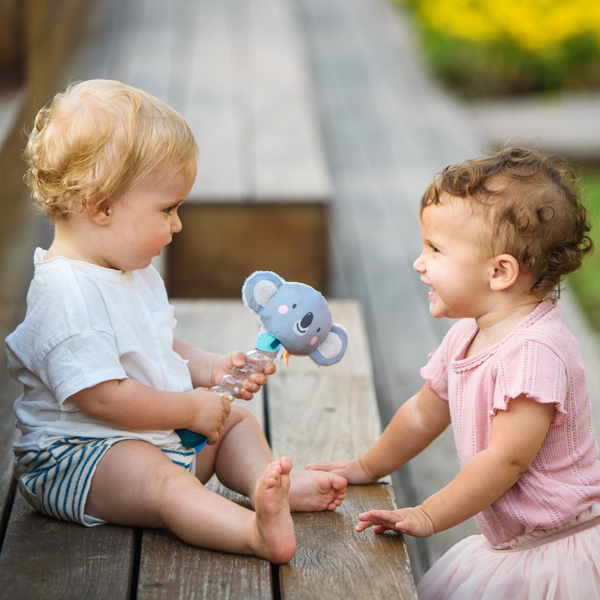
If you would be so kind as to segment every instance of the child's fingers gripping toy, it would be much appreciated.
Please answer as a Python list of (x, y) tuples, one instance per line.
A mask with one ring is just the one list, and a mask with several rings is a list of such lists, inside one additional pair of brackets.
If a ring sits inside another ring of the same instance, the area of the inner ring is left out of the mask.
[[(254, 350), (246, 354), (246, 364), (241, 368), (234, 368), (230, 374), (223, 377), (218, 385), (210, 389), (231, 401), (241, 389), (243, 381), (255, 373), (263, 372), (276, 358), (283, 358), (288, 364), (290, 355), (307, 355), (319, 365), (327, 366), (337, 363), (344, 356), (348, 342), (347, 332), (340, 325), (334, 324), (329, 306), (322, 294), (306, 284), (294, 282), (287, 282), (273, 272), (257, 271), (246, 280), (242, 289), (242, 298), (245, 305), (257, 313), (261, 327)], [(204, 435), (184, 429), (177, 429), (183, 445), (200, 451), (207, 441)]]

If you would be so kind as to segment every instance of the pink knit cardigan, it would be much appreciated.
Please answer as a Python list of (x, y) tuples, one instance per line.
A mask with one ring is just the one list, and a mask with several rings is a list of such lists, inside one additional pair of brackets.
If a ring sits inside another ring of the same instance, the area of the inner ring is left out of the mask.
[(464, 358), (467, 348), (479, 329), (473, 319), (461, 320), (453, 326), (438, 349), (421, 372), (433, 392), (448, 401), (459, 460), (462, 466), (488, 446), (492, 421), (497, 411), (506, 409), (510, 400), (524, 394), (540, 403), (553, 403), (556, 408), (555, 418), (538, 454), (520, 480), (495, 502), (475, 517), (479, 529), (493, 545), (508, 541), (520, 534), (560, 526), (600, 500), (600, 464), (592, 424), (589, 399), (579, 345), (562, 321), (562, 314), (555, 300), (544, 301), (505, 338), (493, 346), (474, 356)]

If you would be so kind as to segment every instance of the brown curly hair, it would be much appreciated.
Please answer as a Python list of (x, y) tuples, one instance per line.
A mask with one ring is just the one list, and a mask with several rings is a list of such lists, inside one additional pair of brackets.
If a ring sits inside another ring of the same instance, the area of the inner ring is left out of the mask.
[(421, 200), (421, 214), (427, 206), (444, 202), (444, 194), (470, 202), (472, 211), (482, 216), (487, 227), (481, 234), (482, 253), (490, 257), (505, 253), (516, 257), (523, 272), (534, 275), (535, 282), (530, 292), (541, 297), (552, 294), (559, 297), (562, 278), (580, 267), (584, 256), (593, 249), (586, 209), (582, 203), (576, 177), (570, 165), (563, 158), (524, 148), (505, 148), (490, 156), (482, 157), (446, 167), (425, 190)]
[(90, 197), (96, 207), (106, 199), (121, 195), (137, 186), (149, 175), (159, 173), (166, 176), (171, 175), (185, 167), (196, 158), (198, 148), (193, 135), (181, 115), (163, 102), (143, 91), (113, 80), (89, 80), (70, 85), (65, 92), (57, 94), (50, 103), (38, 112), (24, 153), (28, 166), (24, 181), (32, 188), (34, 201), (52, 219), (66, 216), (69, 212), (82, 211)]

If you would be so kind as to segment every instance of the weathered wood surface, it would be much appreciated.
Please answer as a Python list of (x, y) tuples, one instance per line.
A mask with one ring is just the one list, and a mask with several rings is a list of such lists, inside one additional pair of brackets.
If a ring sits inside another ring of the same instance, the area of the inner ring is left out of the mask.
[[(11, 507), (14, 490), (14, 485), (12, 476), (14, 457), (12, 450), (12, 445), (18, 438), (18, 432), (15, 427), (12, 409), (12, 402), (19, 392), (18, 387), (11, 384), (6, 368), (4, 366), (0, 372), (0, 384), (6, 384), (2, 389), (6, 391), (0, 395), (0, 540), (2, 539)], [(12, 391), (14, 398), (10, 395)]]
[(320, 290), (325, 290), (327, 285), (327, 249), (325, 209), (324, 205), (294, 203), (290, 205), (275, 203), (220, 205), (209, 203), (200, 205), (186, 202), (178, 211), (183, 224), (183, 231), (175, 236), (168, 250), (166, 281), (171, 295), (186, 298), (202, 297), (207, 298), (239, 297), (240, 284), (251, 273), (257, 270), (271, 270), (288, 280), (300, 280)]
[[(187, 600), (202, 599), (233, 599), (242, 598), (267, 600), (273, 597), (270, 563), (266, 560), (250, 556), (246, 557), (201, 549), (185, 544), (170, 532), (161, 530), (144, 530), (141, 549), (140, 568), (137, 592), (137, 598), (141, 600), (159, 599), (163, 598)], [(220, 487), (220, 492), (229, 497), (233, 496)]]
[(82, 24), (83, 40), (63, 70), (63, 79), (113, 78), (146, 90), (169, 103), (185, 117), (201, 146), (200, 174), (190, 198), (202, 202), (321, 202), (329, 195), (330, 183), (316, 118), (316, 110), (300, 27), (290, 3), (268, 0), (242, 1), (179, 0), (175, 4), (154, 0), (104, 1), (91, 3), (87, 18)]
[[(364, 308), (382, 420), (386, 424), (400, 405), (423, 385), (418, 371), (438, 345), (451, 323), (435, 320), (429, 315), (426, 290), (411, 266), (420, 251), (418, 204), (421, 194), (435, 173), (447, 165), (480, 154), (485, 146), (462, 107), (431, 81), (416, 56), (414, 40), (402, 14), (388, 0), (296, 0), (296, 5), (306, 38), (327, 158), (330, 164), (333, 190), (330, 203), (331, 295), (357, 298)], [(403, 505), (415, 505), (447, 484), (460, 470), (450, 429), (394, 477), (397, 502)], [(422, 541), (406, 537), (416, 580), (448, 548), (467, 535), (478, 532), (472, 520)]]
[(95, 599), (112, 598), (125, 600), (129, 598), (134, 559), (134, 529), (110, 525), (91, 528), (52, 519), (34, 511), (21, 495), (17, 493), (0, 556), (0, 596), (9, 599), (25, 598), (33, 600), (90, 598)]
[[(318, 459), (334, 459), (357, 456), (366, 450), (380, 434), (380, 424), (375, 397), (369, 351), (360, 311), (355, 302), (331, 302), (335, 320), (348, 329), (351, 341), (344, 360), (332, 367), (319, 368), (308, 358), (292, 358), (288, 369), (281, 365), (267, 387), (271, 444), (277, 456), (288, 455), (297, 467)], [(414, 598), (414, 585), (404, 544), (400, 536), (375, 536), (371, 533), (356, 534), (353, 530), (359, 512), (371, 507), (394, 508), (393, 493), (388, 481), (377, 485), (352, 488), (342, 507), (333, 513), (294, 514), (299, 549), (292, 563), (279, 567), (282, 598), (337, 598), (343, 592), (350, 597), (376, 598), (391, 592), (401, 598)], [(196, 593), (220, 582), (218, 590), (232, 581), (227, 576), (234, 565), (240, 587), (235, 597), (265, 597), (256, 592), (266, 590), (266, 561), (185, 548), (183, 544), (165, 532), (144, 532), (144, 545), (148, 539), (153, 548), (142, 547), (139, 593), (152, 598), (151, 589), (165, 591), (158, 583), (176, 580), (179, 572), (184, 583), (181, 589)], [(215, 350), (225, 351), (234, 347), (237, 340), (247, 338), (244, 350), (252, 348), (257, 331), (257, 318), (237, 301), (222, 302), (180, 300), (175, 303), (180, 335), (204, 348), (211, 339)], [(237, 326), (232, 340), (232, 322)], [(259, 588), (246, 588), (252, 584)]]
[[(342, 302), (331, 302), (334, 319), (348, 329), (350, 340), (347, 353), (341, 362), (329, 367), (318, 367), (309, 359), (291, 358), (290, 369), (281, 368), (268, 384), (268, 408), (272, 447), (277, 456), (288, 455), (298, 467), (317, 460), (336, 460), (360, 456), (375, 442), (381, 431), (367, 339), (358, 305), (353, 301)], [(386, 478), (383, 482), (368, 486), (351, 486), (343, 505), (333, 513), (294, 514), (298, 538), (298, 552), (289, 564), (280, 567), (281, 598), (305, 599), (370, 598), (377, 599), (382, 597), (415, 598), (416, 593), (403, 538), (397, 535), (376, 536), (370, 531), (359, 534), (354, 531), (359, 513), (371, 508), (396, 509), (390, 479)]]

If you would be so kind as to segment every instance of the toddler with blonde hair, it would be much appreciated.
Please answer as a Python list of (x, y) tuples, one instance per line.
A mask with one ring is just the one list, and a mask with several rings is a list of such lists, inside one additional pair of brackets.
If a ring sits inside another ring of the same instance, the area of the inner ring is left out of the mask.
[(422, 388), (402, 405), (378, 441), (359, 459), (310, 465), (345, 476), (350, 483), (369, 483), (395, 471), (424, 449), (452, 423), (461, 471), (447, 486), (417, 506), (393, 510), (370, 510), (359, 515), (358, 532), (372, 527), (376, 533), (392, 530), (418, 537), (427, 537), (474, 517), (482, 535), (465, 538), (439, 559), (418, 583), (420, 600), (577, 599), (600, 598), (600, 464), (592, 426), (591, 409), (579, 345), (565, 326), (556, 300), (563, 277), (580, 267), (583, 257), (592, 247), (586, 215), (573, 180), (562, 161), (529, 149), (509, 148), (495, 154), (447, 167), (426, 190), (421, 201), (422, 252), (413, 265), (428, 289), (429, 310), (434, 317), (459, 318), (421, 372), (425, 382)]
[[(260, 426), (248, 411), (208, 390), (246, 360), (243, 351), (222, 355), (206, 352), (174, 337), (175, 319), (161, 277), (150, 263), (182, 228), (177, 210), (188, 196), (196, 175), (197, 144), (184, 119), (166, 104), (144, 92), (115, 81), (93, 80), (72, 85), (38, 113), (27, 144), (28, 178), (35, 200), (54, 224), (54, 239), (48, 250), (35, 250), (35, 274), (28, 293), (26, 317), (5, 343), (10, 373), (25, 387), (14, 408), (21, 437), (14, 445), (19, 490), (33, 507), (49, 516), (90, 526), (108, 522), (132, 526), (167, 527), (190, 544), (224, 551), (257, 555), (278, 563), (289, 561), (297, 548), (290, 511), (334, 510), (345, 497), (346, 479), (331, 473), (292, 470), (289, 458), (274, 460)], [(249, 498), (252, 511), (206, 489), (203, 484), (215, 473), (223, 484)], [(176, 431), (180, 427), (206, 435), (210, 444), (197, 456), (193, 449), (183, 447)], [(249, 401), (276, 369), (246, 379), (238, 397)]]

